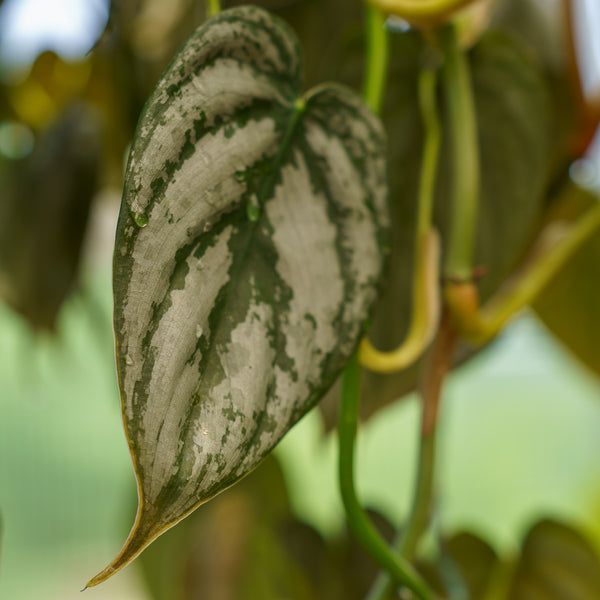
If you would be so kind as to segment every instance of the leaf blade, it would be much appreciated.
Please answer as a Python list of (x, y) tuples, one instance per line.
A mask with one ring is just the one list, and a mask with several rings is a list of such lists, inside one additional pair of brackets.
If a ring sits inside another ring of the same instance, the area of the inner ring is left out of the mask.
[(115, 321), (117, 364), (126, 430), (138, 482), (139, 508), (134, 527), (118, 558), (87, 585), (96, 585), (127, 564), (156, 537), (254, 468), (296, 421), (313, 406), (333, 382), (356, 346), (377, 291), (387, 224), (384, 143), (381, 125), (350, 89), (325, 84), (299, 97), (299, 58), (296, 40), (284, 24), (259, 9), (247, 7), (223, 12), (198, 29), (168, 69), (142, 115), (128, 168), (114, 258)]

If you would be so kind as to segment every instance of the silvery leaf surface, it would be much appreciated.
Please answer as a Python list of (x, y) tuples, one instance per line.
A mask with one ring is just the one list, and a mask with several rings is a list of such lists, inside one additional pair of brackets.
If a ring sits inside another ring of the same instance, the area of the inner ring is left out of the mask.
[(244, 7), (226, 11), (202, 24), (182, 48), (158, 84), (140, 119), (127, 170), (114, 259), (115, 324), (118, 374), (125, 426), (138, 483), (139, 505), (135, 525), (117, 559), (87, 585), (99, 584), (134, 558), (151, 541), (203, 503), (251, 471), (332, 384), (355, 349), (379, 287), (388, 225), (383, 128), (352, 90), (328, 83), (301, 95), (300, 56), (296, 38), (284, 23), (258, 8)]

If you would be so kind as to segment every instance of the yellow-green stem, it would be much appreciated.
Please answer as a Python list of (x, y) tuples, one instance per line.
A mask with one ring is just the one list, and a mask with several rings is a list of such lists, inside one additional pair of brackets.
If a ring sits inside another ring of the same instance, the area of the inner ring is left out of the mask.
[(211, 17), (221, 12), (221, 0), (208, 0), (207, 10), (208, 12), (208, 17)]
[(368, 106), (377, 114), (381, 113), (387, 77), (389, 49), (389, 36), (385, 26), (386, 17), (381, 11), (370, 5), (366, 5), (366, 37), (367, 41), (366, 56), (366, 69), (363, 90), (363, 97)]
[(412, 364), (421, 356), (435, 335), (439, 319), (440, 303), (439, 267), (440, 259), (440, 245), (438, 233), (432, 228), (424, 235), (418, 237), (415, 261), (415, 271), (413, 285), (413, 313), (408, 333), (400, 345), (394, 350), (387, 352), (377, 350), (366, 337), (361, 342), (359, 349), (359, 360), (363, 366), (375, 372), (384, 373), (392, 373), (400, 371)]
[(419, 79), (419, 100), (425, 135), (419, 189), (412, 306), (412, 316), (408, 334), (402, 343), (392, 352), (382, 352), (374, 348), (366, 337), (361, 344), (359, 357), (362, 364), (373, 371), (384, 373), (390, 373), (402, 370), (417, 360), (432, 341), (438, 326), (440, 307), (439, 272), (439, 241), (437, 233), (431, 226), (436, 175), (441, 141), (441, 128), (436, 96), (437, 78), (435, 69), (426, 68), (421, 71)]
[[(341, 495), (349, 525), (358, 541), (371, 556), (390, 576), (400, 586), (404, 586), (411, 590), (419, 600), (435, 600), (435, 596), (410, 563), (396, 558), (385, 541), (375, 529), (358, 499), (354, 483), (354, 457), (360, 389), (360, 368), (357, 353), (347, 362), (342, 381), (342, 395), (338, 428), (339, 436), (339, 478)], [(386, 81), (388, 52), (388, 36), (384, 27), (386, 18), (380, 11), (372, 7), (367, 7), (367, 68), (364, 89), (364, 99), (374, 112), (380, 112), (383, 101)]]
[(479, 158), (476, 117), (469, 67), (465, 54), (459, 45), (455, 27), (450, 27), (444, 32), (443, 41), (445, 59), (444, 68), (444, 87), (449, 125), (450, 147), (452, 166), (452, 182), (450, 231), (446, 257), (445, 275), (449, 280), (468, 281), (472, 278), (475, 239), (478, 211), (479, 189)]

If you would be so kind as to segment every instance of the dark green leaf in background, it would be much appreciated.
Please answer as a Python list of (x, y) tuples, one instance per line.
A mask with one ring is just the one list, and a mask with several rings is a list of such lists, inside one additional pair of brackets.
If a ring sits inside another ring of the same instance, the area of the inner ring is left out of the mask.
[(129, 162), (115, 248), (114, 277), (117, 362), (125, 423), (139, 485), (140, 505), (133, 531), (115, 563), (90, 582), (95, 585), (126, 564), (160, 533), (253, 469), (291, 427), (328, 390), (356, 346), (376, 295), (385, 251), (387, 208), (383, 131), (380, 123), (353, 92), (338, 85), (322, 85), (301, 96), (299, 75), (301, 67), (297, 41), (285, 24), (260, 9), (250, 7), (227, 10), (202, 25), (184, 46), (159, 83), (142, 116)]
[(506, 600), (503, 595), (490, 595), (492, 590), (498, 593), (497, 578), (497, 573), (502, 564), (495, 552), (483, 539), (469, 532), (459, 532), (447, 540), (440, 540), (440, 553), (435, 562), (421, 561), (417, 563), (419, 569), (442, 599), (455, 600)]
[(484, 541), (475, 535), (463, 532), (452, 537), (447, 543), (445, 548), (469, 594), (469, 598), (476, 599), (483, 599), (490, 587), (498, 559), (492, 548)]
[[(533, 236), (543, 208), (549, 175), (550, 107), (546, 85), (536, 63), (523, 45), (497, 31), (485, 35), (470, 54), (479, 136), (481, 163), (481, 192), (475, 264), (485, 269), (485, 275), (479, 282), (482, 300), (489, 298), (520, 259)], [(371, 335), (375, 345), (382, 349), (392, 349), (404, 338), (409, 323), (417, 190), (422, 138), (416, 91), (421, 49), (416, 35), (409, 33), (393, 36), (390, 79), (384, 119), (388, 131), (392, 132), (389, 141), (392, 229), (390, 270), (384, 293), (377, 305)], [(364, 379), (365, 409), (369, 412), (409, 391), (416, 381), (418, 369), (416, 365), (406, 371), (390, 376), (367, 373)], [(436, 221), (444, 241), (451, 203), (448, 192), (450, 159), (444, 148), (436, 200), (437, 212)], [(473, 350), (459, 347), (456, 359), (459, 363)]]
[(8, 304), (27, 319), (34, 329), (53, 329), (62, 303), (75, 286), (83, 238), (86, 230), (90, 205), (97, 188), (101, 148), (99, 140), (102, 127), (95, 112), (81, 103), (65, 110), (55, 122), (39, 136), (32, 154), (20, 160), (0, 160), (0, 184), (2, 191), (0, 198), (0, 297)]
[[(534, 309), (554, 335), (562, 342), (586, 365), (594, 372), (600, 376), (600, 232), (596, 232), (594, 236), (585, 243), (576, 254), (548, 286), (534, 304)], [(599, 201), (597, 195), (567, 184), (557, 206), (553, 207), (552, 214), (553, 218), (567, 223), (581, 214)]]
[(524, 542), (521, 558), (514, 575), (513, 584), (508, 597), (512, 600), (597, 600), (600, 596), (600, 563), (596, 554), (583, 537), (572, 529), (552, 521), (542, 521), (532, 528)]
[(448, 573), (450, 562), (455, 575), (459, 576), (470, 600), (597, 600), (600, 596), (600, 562), (597, 554), (587, 541), (572, 527), (550, 520), (542, 520), (532, 526), (525, 536), (518, 556), (499, 558), (485, 541), (470, 533), (459, 533), (443, 544), (443, 557), (434, 564), (426, 564), (424, 571), (443, 597), (452, 600), (464, 596), (464, 592), (448, 582), (453, 578), (443, 575)]
[[(476, 266), (482, 266), (486, 271), (479, 283), (481, 297), (484, 302), (507, 277), (523, 254), (534, 233), (541, 215), (549, 182), (552, 135), (551, 126), (551, 108), (548, 87), (537, 64), (525, 46), (498, 32), (489, 32), (474, 48), (471, 55), (482, 170), (480, 208), (477, 231)], [(439, 207), (448, 207), (451, 203), (443, 196)]]

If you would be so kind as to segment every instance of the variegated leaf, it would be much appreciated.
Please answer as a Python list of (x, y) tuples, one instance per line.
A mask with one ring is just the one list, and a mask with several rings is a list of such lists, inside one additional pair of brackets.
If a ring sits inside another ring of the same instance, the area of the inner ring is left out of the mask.
[(331, 385), (354, 350), (375, 297), (382, 264), (387, 216), (382, 126), (351, 90), (335, 85), (323, 85), (301, 96), (298, 42), (285, 24), (260, 9), (246, 7), (229, 10), (206, 22), (189, 39), (162, 78), (143, 112), (129, 162), (115, 248), (114, 277), (117, 362), (124, 420), (138, 482), (139, 506), (134, 527), (117, 560), (88, 584), (98, 584), (133, 559), (151, 541), (198, 506), (248, 473)]

